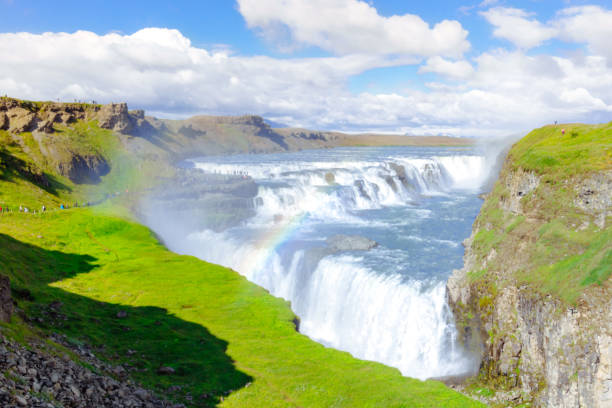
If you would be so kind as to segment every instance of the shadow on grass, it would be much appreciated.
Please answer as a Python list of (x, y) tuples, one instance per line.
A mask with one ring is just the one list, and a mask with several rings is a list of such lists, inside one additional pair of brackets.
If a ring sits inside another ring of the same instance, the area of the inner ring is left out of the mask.
[[(204, 407), (216, 405), (222, 396), (242, 387), (252, 380), (249, 376), (237, 370), (226, 352), (228, 343), (212, 335), (206, 328), (168, 314), (166, 310), (158, 307), (133, 307), (101, 302), (49, 286), (50, 283), (88, 272), (96, 267), (96, 259), (90, 256), (51, 251), (19, 241), (0, 233), (0, 273), (10, 276), (14, 299), (25, 312), (30, 323), (48, 333), (64, 333), (73, 344), (87, 343), (95, 349), (98, 356), (111, 360), (114, 365), (120, 363), (128, 368), (130, 377), (163, 396), (185, 403), (189, 406)], [(156, 372), (160, 366), (169, 366), (177, 370), (171, 375), (160, 375)]]
[(41, 170), (35, 166), (15, 156), (8, 151), (0, 147), (0, 180), (15, 182), (16, 179), (24, 179), (32, 183), (53, 195), (58, 195), (59, 191), (72, 192), (70, 187), (62, 183), (54, 176)]

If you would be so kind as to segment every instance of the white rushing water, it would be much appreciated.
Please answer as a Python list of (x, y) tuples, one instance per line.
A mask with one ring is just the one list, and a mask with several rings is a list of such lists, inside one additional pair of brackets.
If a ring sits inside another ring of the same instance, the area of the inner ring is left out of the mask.
[[(456, 345), (453, 319), (445, 300), (445, 283), (453, 268), (461, 267), (461, 241), (467, 237), (480, 205), (477, 193), (488, 175), (489, 165), (485, 157), (474, 152), (440, 148), (365, 149), (361, 148), (296, 153), (289, 155), (248, 155), (194, 161), (197, 168), (208, 173), (247, 174), (257, 182), (259, 190), (254, 202), (256, 215), (242, 225), (222, 232), (200, 231), (168, 243), (172, 249), (233, 268), (275, 295), (289, 300), (295, 313), (301, 318), (300, 331), (323, 344), (347, 351), (359, 358), (378, 361), (399, 368), (403, 374), (421, 379), (462, 374), (474, 369), (475, 360)], [(367, 251), (333, 251), (326, 246), (326, 239), (337, 234), (358, 235), (377, 241), (380, 245)], [(164, 228), (153, 221), (149, 224), (164, 237)]]

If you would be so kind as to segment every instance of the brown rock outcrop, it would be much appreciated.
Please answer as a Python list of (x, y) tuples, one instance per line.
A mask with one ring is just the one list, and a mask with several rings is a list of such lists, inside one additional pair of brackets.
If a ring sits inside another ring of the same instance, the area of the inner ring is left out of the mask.
[(110, 171), (110, 167), (104, 157), (97, 155), (87, 155), (73, 154), (69, 160), (60, 162), (57, 165), (58, 172), (78, 184), (87, 183), (96, 183), (100, 181), (100, 177), (106, 175)]
[(9, 120), (5, 112), (0, 111), (0, 130), (7, 130), (9, 127)]
[(26, 109), (19, 107), (9, 110), (7, 115), (9, 119), (9, 131), (15, 133), (20, 133), (34, 130), (34, 125), (36, 122), (36, 114)]
[(131, 130), (133, 125), (128, 112), (128, 108), (126, 103), (118, 103), (116, 104), (110, 104), (102, 106), (102, 107), (97, 114), (98, 123), (101, 128), (110, 129), (122, 133), (127, 133)]

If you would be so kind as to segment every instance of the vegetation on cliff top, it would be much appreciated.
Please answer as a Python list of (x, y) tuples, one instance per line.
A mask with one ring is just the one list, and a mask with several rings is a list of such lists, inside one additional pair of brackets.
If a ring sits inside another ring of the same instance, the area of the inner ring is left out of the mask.
[[(487, 198), (475, 224), (478, 230), (471, 246), (480, 267), (469, 273), (473, 280), (491, 279), (491, 285), (503, 285), (508, 282), (523, 282), (546, 295), (551, 294), (572, 305), (592, 285), (609, 287), (609, 278), (612, 273), (612, 231), (609, 213), (605, 210), (597, 212), (577, 205), (580, 200), (587, 202), (596, 200), (595, 195), (603, 195), (599, 200), (605, 200), (610, 193), (604, 182), (599, 193), (584, 184), (587, 180), (600, 174), (612, 171), (612, 123), (598, 125), (568, 125), (548, 126), (535, 130), (516, 143), (510, 151), (498, 182)], [(514, 199), (520, 200), (520, 214), (503, 207), (512, 199), (509, 185), (504, 185), (510, 174), (522, 171), (535, 173), (539, 178), (537, 187), (523, 196)]]
[(528, 171), (533, 171), (544, 176), (544, 180), (560, 182), (576, 175), (612, 169), (612, 122), (606, 124), (594, 125), (573, 124), (561, 125), (550, 125), (533, 131), (519, 141), (512, 149), (508, 157), (513, 169), (521, 168)]

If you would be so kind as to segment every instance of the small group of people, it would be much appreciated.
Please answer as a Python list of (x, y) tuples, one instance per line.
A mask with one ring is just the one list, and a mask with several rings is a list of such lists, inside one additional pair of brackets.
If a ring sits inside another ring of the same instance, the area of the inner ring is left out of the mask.
[[(104, 198), (94, 202), (89, 202), (89, 201), (82, 203), (75, 201), (72, 208), (87, 207), (94, 205), (100, 204), (106, 200), (116, 196), (119, 196), (122, 192), (118, 191), (114, 193), (108, 193)], [(20, 204), (19, 209), (19, 213), (43, 213), (47, 211), (47, 207), (44, 205), (42, 205), (40, 211), (34, 210)], [(0, 206), (0, 213), (8, 213), (13, 211), (7, 206)], [(62, 203), (58, 206), (60, 210), (64, 210), (70, 208), (68, 205)], [(129, 193), (129, 189), (125, 189), (125, 193)]]
[[(32, 211), (27, 207), (20, 205), (19, 208), (19, 212), (28, 213), (33, 212), (31, 213), (35, 213), (37, 212), (36, 210), (32, 210)], [(41, 206), (41, 211), (39, 212), (45, 212), (46, 210), (46, 206), (44, 205)]]
[[(47, 211), (47, 207), (44, 205), (42, 205), (39, 211), (35, 210), (23, 205), (19, 205), (19, 212), (22, 213), (30, 213), (34, 214), (39, 213), (43, 213)], [(9, 206), (0, 206), (0, 213), (7, 213), (12, 212)], [(60, 205), (60, 209), (64, 208), (64, 204)]]

